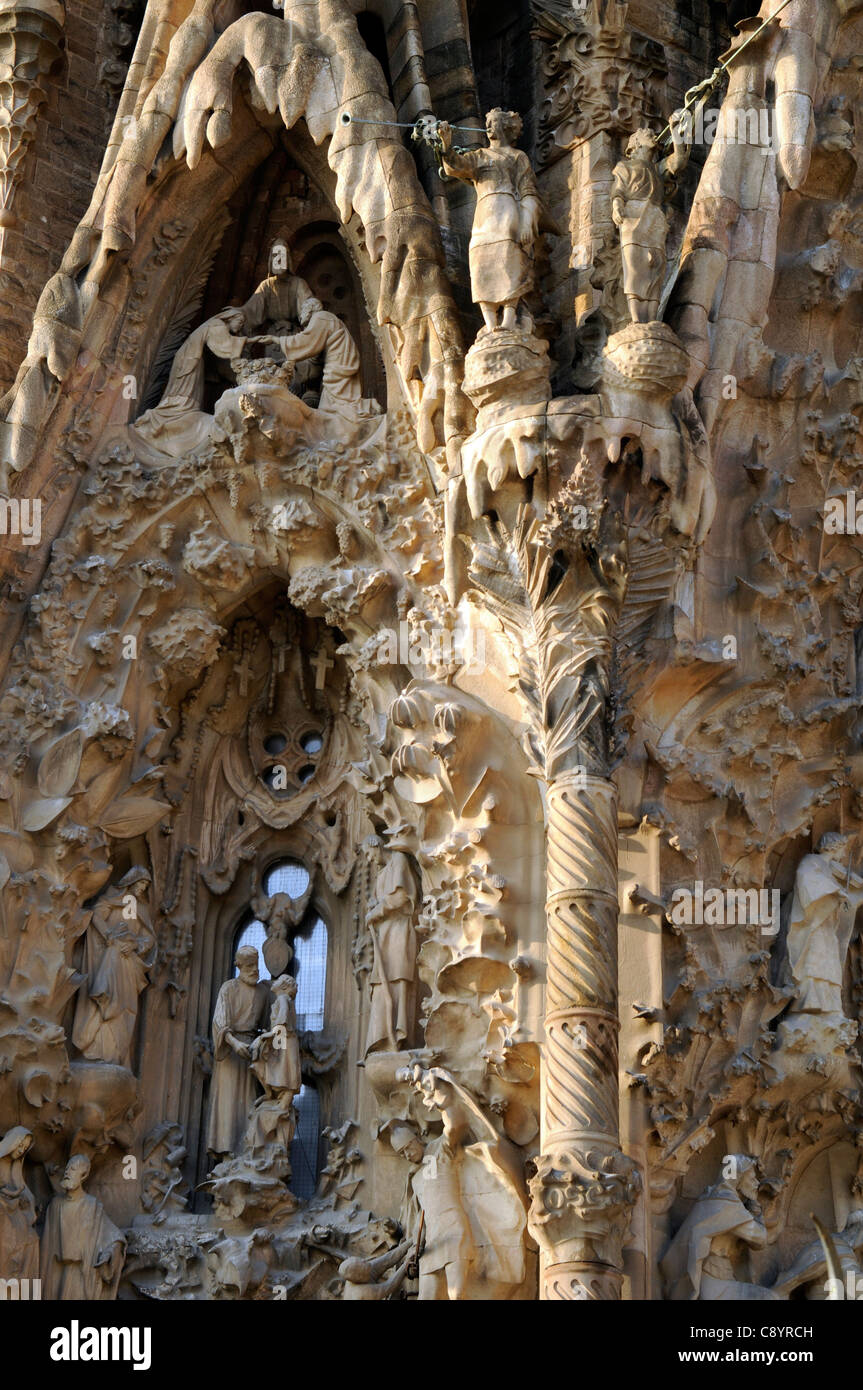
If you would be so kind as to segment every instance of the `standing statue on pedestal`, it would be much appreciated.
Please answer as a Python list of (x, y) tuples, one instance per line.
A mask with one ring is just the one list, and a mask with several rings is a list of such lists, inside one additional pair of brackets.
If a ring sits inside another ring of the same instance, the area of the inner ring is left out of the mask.
[(133, 1040), (138, 1014), (139, 997), (148, 982), (148, 971), (155, 957), (156, 945), (148, 913), (142, 903), (151, 882), (148, 870), (137, 866), (128, 872), (111, 893), (96, 904), (86, 939), (84, 965), (86, 980), (78, 997), (71, 1040), (87, 1060), (112, 1063), (131, 1069)]
[(270, 991), (267, 982), (259, 982), (258, 952), (252, 945), (238, 949), (235, 960), (240, 975), (222, 984), (218, 995), (212, 1023), (213, 1059), (207, 1139), (207, 1151), (220, 1155), (236, 1153), (242, 1140), (255, 1096), (254, 1077), (250, 1067), (252, 1045), (264, 1026), (270, 1001)]
[(788, 964), (796, 994), (788, 1014), (782, 1019), (778, 1031), (779, 1046), (812, 1053), (840, 1052), (855, 1042), (858, 1026), (844, 1014), (842, 995), (844, 970), (858, 910), (863, 902), (863, 879), (849, 871), (850, 855), (854, 836), (832, 832), (821, 837), (816, 852), (804, 856), (797, 869), (787, 935)]
[(25, 1182), (23, 1170), (24, 1157), (33, 1143), (33, 1134), (21, 1125), (8, 1130), (0, 1145), (0, 1275), (7, 1280), (33, 1280), (39, 1277), (39, 1242), (34, 1227), (36, 1216), (34, 1199)]
[(542, 208), (536, 180), (528, 155), (514, 147), (523, 127), (519, 114), (497, 108), (487, 113), (486, 124), (489, 148), (452, 149), (452, 130), (447, 122), (438, 122), (436, 129), (444, 173), (475, 184), (477, 200), (469, 251), (472, 297), (482, 310), (486, 330), (526, 328), (529, 332), (534, 324), (520, 306), (536, 287), (535, 250), (540, 231)]
[(685, 167), (689, 158), (689, 147), (681, 137), (682, 113), (673, 114), (669, 123), (673, 143), (671, 154), (657, 163), (658, 139), (648, 128), (637, 129), (628, 142), (624, 159), (613, 170), (612, 219), (620, 231), (623, 272), (623, 286), (633, 323), (649, 323), (659, 320), (661, 298), (667, 268), (666, 245), (668, 233), (668, 221), (664, 204), (673, 191), (675, 178)]
[(373, 965), (370, 977), (371, 1007), (365, 1053), (381, 1049), (396, 1051), (408, 1041), (413, 1030), (414, 992), (416, 969), (417, 940), (414, 924), (417, 908), (418, 888), (408, 855), (396, 848), (389, 852), (375, 883), (374, 894), (366, 919), (373, 945)]
[(85, 1193), (83, 1185), (90, 1173), (90, 1160), (78, 1153), (69, 1159), (61, 1184), (65, 1195), (55, 1197), (48, 1208), (41, 1244), (41, 1273), (43, 1284), (43, 1295), (46, 1299), (100, 1301), (115, 1298), (124, 1259), (126, 1241), (121, 1231), (110, 1221), (98, 1199)]
[(251, 1045), (252, 1071), (260, 1082), (268, 1096), (289, 1094), (291, 1102), (302, 1086), (301, 1069), (295, 1002), (298, 986), (295, 977), (285, 974), (271, 982), (270, 988), (273, 996), (268, 1029), (260, 1034)]

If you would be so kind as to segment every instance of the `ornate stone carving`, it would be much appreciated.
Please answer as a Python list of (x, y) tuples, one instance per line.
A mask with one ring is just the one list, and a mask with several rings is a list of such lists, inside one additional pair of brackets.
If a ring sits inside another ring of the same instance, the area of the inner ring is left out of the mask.
[(15, 226), (13, 202), (21, 170), (34, 137), (39, 109), (47, 98), (47, 81), (61, 59), (61, 42), (65, 20), (65, 9), (60, 0), (3, 0), (0, 10), (0, 155), (0, 228)]
[[(198, 2), (184, 17), (151, 0), (90, 207), (38, 302), (26, 358), (0, 409), (0, 443), (9, 474), (0, 560), (0, 1238), (16, 1279), (33, 1279), (40, 1222), (43, 1266), (62, 1296), (171, 1300), (784, 1299), (822, 1295), (834, 1272), (859, 1277), (863, 1142), (857, 1041), (863, 998), (860, 897), (863, 510), (860, 181), (855, 113), (860, 3), (765, 2), (704, 81), (705, 28), (684, 7), (550, 2), (536, 11), (539, 68), (489, 59), (487, 7), (449, 4), (391, 7), (391, 87), (348, 0), (289, 0), (282, 16)], [(71, 94), (58, 90), (39, 146), (34, 201), (41, 197)], [(472, 110), (476, 88), (492, 108), (488, 125), (448, 126), (424, 107)], [(689, 167), (682, 118), (662, 133), (665, 70), (692, 123)], [(422, 43), (452, 27), (454, 69), (426, 60)], [(396, 120), (433, 145), (416, 164)], [(33, 247), (13, 266), (23, 285), (35, 266)]]
[(628, 18), (629, 4), (614, 0), (588, 0), (580, 6), (546, 2), (533, 4), (535, 20), (534, 35), (542, 42), (542, 69), (546, 95), (540, 113), (539, 153), (543, 163), (559, 159), (569, 149), (602, 131), (629, 134), (660, 116), (661, 79), (667, 74), (662, 46), (634, 30)]

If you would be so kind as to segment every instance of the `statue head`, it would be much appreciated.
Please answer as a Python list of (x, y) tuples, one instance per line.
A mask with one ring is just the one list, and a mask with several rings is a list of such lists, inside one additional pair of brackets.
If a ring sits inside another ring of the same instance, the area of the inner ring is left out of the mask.
[(759, 1180), (757, 1159), (748, 1154), (726, 1154), (722, 1161), (723, 1178), (731, 1184), (741, 1198), (751, 1201), (757, 1201)]
[(816, 852), (822, 854), (847, 866), (852, 846), (857, 837), (855, 832), (828, 832), (821, 836), (817, 844)]
[(135, 866), (124, 875), (117, 885), (118, 889), (130, 892), (140, 901), (147, 893), (151, 880), (151, 876), (148, 870), (141, 866)]
[(314, 314), (323, 311), (323, 304), (317, 299), (312, 297), (306, 300), (299, 308), (299, 320), (302, 327), (306, 327)]
[(422, 1143), (412, 1127), (406, 1124), (396, 1123), (390, 1131), (390, 1144), (393, 1151), (411, 1163), (419, 1165), (422, 1161), (424, 1156), (424, 1148)]
[(61, 1184), (64, 1190), (70, 1193), (80, 1190), (89, 1175), (91, 1167), (89, 1158), (82, 1154), (76, 1154), (71, 1156), (65, 1168)]
[(630, 138), (627, 144), (625, 154), (628, 159), (641, 159), (646, 161), (652, 159), (658, 144), (657, 138), (653, 131), (645, 126), (636, 130)]
[(243, 946), (237, 952), (235, 958), (235, 964), (241, 980), (248, 984), (258, 984), (259, 969), (258, 950), (252, 946)]
[(22, 1159), (33, 1144), (33, 1136), (30, 1130), (23, 1126), (16, 1126), (7, 1132), (0, 1143), (0, 1158)]
[(297, 980), (292, 976), (286, 973), (279, 976), (271, 982), (271, 991), (278, 995), (287, 994), (291, 999), (296, 996), (298, 988)]
[(505, 110), (501, 108), (495, 108), (486, 114), (486, 133), (491, 142), (504, 145), (512, 145), (518, 140), (522, 130), (522, 119), (517, 112)]

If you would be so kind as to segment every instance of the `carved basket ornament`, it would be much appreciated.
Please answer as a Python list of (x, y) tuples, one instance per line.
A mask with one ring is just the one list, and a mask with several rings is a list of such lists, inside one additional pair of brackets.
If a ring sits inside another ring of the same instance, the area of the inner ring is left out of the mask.
[(231, 359), (231, 367), (239, 387), (254, 385), (272, 385), (290, 389), (295, 370), (293, 364), (269, 358), (254, 359), (245, 357)]

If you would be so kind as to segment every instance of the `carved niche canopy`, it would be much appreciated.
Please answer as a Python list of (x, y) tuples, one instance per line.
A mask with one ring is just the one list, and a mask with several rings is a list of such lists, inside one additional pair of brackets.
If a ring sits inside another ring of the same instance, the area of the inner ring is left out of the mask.
[(619, 0), (588, 0), (578, 7), (553, 1), (545, 4), (533, 3), (534, 37), (541, 41), (541, 67), (545, 96), (540, 109), (538, 152), (540, 163), (549, 166), (582, 141), (602, 131), (623, 134), (648, 124), (660, 116), (660, 94), (667, 69), (662, 45), (636, 32), (628, 20), (628, 4)]

